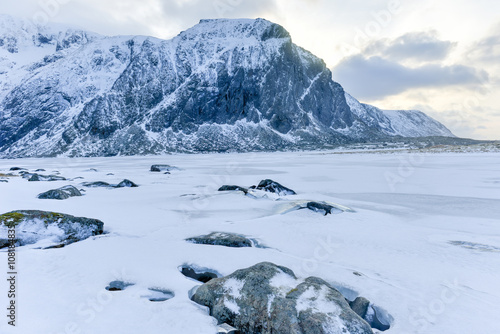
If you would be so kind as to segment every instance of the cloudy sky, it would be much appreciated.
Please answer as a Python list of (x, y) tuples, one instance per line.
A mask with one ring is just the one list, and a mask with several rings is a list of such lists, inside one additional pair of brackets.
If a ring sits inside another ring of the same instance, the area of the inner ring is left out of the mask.
[(37, 22), (57, 22), (75, 25), (106, 35), (148, 35), (167, 39), (196, 24), (203, 18), (253, 18), (262, 17), (283, 25), (291, 34), (294, 42), (323, 58), (333, 73), (334, 79), (343, 85), (346, 90), (361, 101), (386, 109), (420, 109), (445, 124), (458, 136), (480, 139), (500, 139), (500, 2), (489, 0), (424, 0), (418, 1), (398, 0), (161, 0), (20, 0), (2, 4), (0, 12), (31, 19)]

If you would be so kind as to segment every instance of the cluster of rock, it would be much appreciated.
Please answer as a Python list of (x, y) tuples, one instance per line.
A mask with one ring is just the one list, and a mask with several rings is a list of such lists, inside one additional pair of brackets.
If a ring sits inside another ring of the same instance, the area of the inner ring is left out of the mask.
[(333, 333), (356, 334), (373, 334), (372, 329), (369, 323), (356, 310), (363, 311), (363, 306), (358, 308), (358, 303), (353, 304), (354, 310), (338, 290), (322, 279), (315, 277), (311, 277), (299, 281), (291, 269), (266, 262), (262, 262), (249, 268), (238, 270), (227, 276), (220, 278), (214, 278), (199, 287), (192, 296), (193, 301), (209, 308), (210, 314), (221, 324), (226, 324), (236, 329), (242, 334), (261, 333), (304, 334), (322, 334)]
[[(257, 186), (244, 187), (236, 185), (224, 185), (219, 188), (218, 191), (240, 191), (247, 195), (252, 197), (256, 197), (256, 194), (251, 190), (257, 190), (266, 192), (273, 193), (279, 196), (296, 195), (297, 193), (293, 190), (284, 186), (277, 182), (270, 179), (266, 179), (259, 182)], [(341, 210), (332, 205), (325, 202), (309, 201), (297, 205), (292, 209), (296, 210), (301, 209), (306, 209), (323, 214), (325, 216), (332, 213), (337, 212), (341, 212), (344, 210)]]

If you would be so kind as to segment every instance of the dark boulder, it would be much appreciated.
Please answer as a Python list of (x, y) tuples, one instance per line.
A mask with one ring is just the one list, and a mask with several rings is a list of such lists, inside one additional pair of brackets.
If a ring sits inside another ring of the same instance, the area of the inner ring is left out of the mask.
[(64, 181), (67, 179), (65, 178), (60, 176), (52, 175), (42, 175), (34, 173), (32, 174), (28, 173), (24, 173), (26, 174), (23, 174), (23, 178), (28, 178), (28, 181)]
[(275, 193), (281, 196), (288, 195), (296, 195), (296, 192), (282, 185), (275, 181), (268, 179), (264, 180), (263, 180), (254, 188), (256, 189), (265, 191), (273, 193)]
[(190, 266), (186, 265), (184, 265), (180, 267), (180, 269), (181, 273), (185, 276), (198, 281), (201, 282), (205, 283), (213, 279), (218, 277), (218, 276), (215, 272), (206, 270), (199, 270)]
[(176, 167), (164, 164), (158, 164), (156, 165), (152, 165), (150, 169), (151, 172), (169, 172), (172, 170), (177, 169)]
[(242, 236), (235, 234), (231, 233), (219, 232), (214, 232), (210, 234), (189, 238), (185, 240), (196, 244), (215, 245), (221, 246), (238, 248), (243, 247), (252, 247), (252, 241)]
[(131, 181), (127, 179), (124, 179), (124, 180), (117, 184), (110, 184), (106, 182), (102, 181), (90, 182), (86, 182), (82, 184), (83, 186), (93, 188), (99, 187), (110, 188), (115, 188), (134, 187), (138, 187), (138, 185)]
[(349, 304), (353, 311), (361, 317), (361, 318), (365, 318), (370, 303), (366, 298), (362, 297), (357, 297), (354, 301), (350, 301)]
[(109, 283), (109, 284), (105, 289), (109, 291), (121, 291), (125, 289), (130, 286), (134, 285), (133, 283), (129, 283), (121, 281), (113, 281)]
[(138, 185), (131, 181), (127, 179), (122, 180), (120, 183), (113, 187), (116, 187), (114, 188), (131, 187), (138, 187)]
[(306, 205), (306, 207), (310, 210), (324, 214), (325, 216), (328, 214), (332, 214), (332, 211), (338, 210), (336, 211), (341, 211), (330, 205), (322, 203), (316, 202), (308, 202)]
[(245, 193), (245, 194), (248, 193), (248, 189), (246, 188), (235, 185), (224, 185), (217, 190), (219, 191), (241, 191)]
[(108, 188), (113, 186), (109, 184), (109, 183), (101, 181), (98, 181), (94, 182), (86, 182), (82, 184), (83, 186), (92, 188), (99, 187), (104, 187)]
[(151, 293), (148, 297), (149, 301), (154, 302), (161, 302), (166, 301), (175, 297), (175, 295), (173, 291), (155, 288), (150, 288), (147, 290), (151, 291)]
[(12, 167), (11, 166), (10, 171), (22, 171), (22, 170), (26, 171), (28, 169), (24, 168), (16, 167)]
[(63, 200), (72, 197), (78, 196), (82, 196), (81, 192), (76, 188), (73, 186), (69, 185), (60, 188), (47, 191), (38, 195), (37, 198), (42, 199), (50, 199)]

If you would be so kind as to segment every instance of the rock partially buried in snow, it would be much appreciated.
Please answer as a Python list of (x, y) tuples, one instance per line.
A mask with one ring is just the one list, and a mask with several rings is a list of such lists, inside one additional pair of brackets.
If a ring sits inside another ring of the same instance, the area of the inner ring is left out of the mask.
[(115, 188), (134, 187), (138, 187), (138, 185), (131, 181), (127, 179), (125, 179), (119, 183), (115, 185), (102, 181), (90, 182), (86, 182), (82, 184), (83, 186), (93, 188), (101, 187), (108, 188)]
[(151, 172), (169, 172), (172, 170), (177, 169), (176, 167), (165, 164), (155, 164), (157, 165), (152, 165), (150, 169)]
[(135, 284), (121, 281), (113, 281), (109, 283), (109, 284), (105, 289), (109, 291), (121, 291), (125, 289), (130, 286), (134, 285)]
[(65, 178), (60, 176), (52, 175), (42, 175), (34, 173), (35, 174), (26, 173), (24, 175), (23, 173), (23, 178), (28, 178), (28, 181), (64, 181), (67, 179)]
[(192, 279), (196, 280), (200, 282), (205, 283), (213, 279), (218, 277), (218, 275), (213, 271), (203, 269), (199, 269), (192, 267), (188, 265), (184, 265), (179, 268), (179, 269), (183, 275)]
[(24, 168), (16, 167), (12, 167), (11, 166), (10, 171), (19, 171), (23, 170), (25, 171), (28, 169)]
[(146, 297), (152, 302), (161, 302), (166, 301), (175, 297), (175, 295), (173, 291), (156, 288), (151, 288), (147, 289), (152, 293)]
[(71, 197), (82, 196), (81, 192), (76, 188), (73, 186), (69, 185), (60, 188), (47, 191), (38, 195), (37, 198), (42, 199), (50, 199), (63, 200)]
[(95, 182), (86, 182), (82, 184), (83, 186), (92, 188), (97, 187), (112, 187), (109, 183), (101, 181), (97, 181)]
[(122, 180), (120, 183), (113, 187), (116, 187), (114, 188), (129, 187), (138, 187), (138, 185), (131, 181), (127, 179)]
[(217, 328), (217, 334), (235, 334), (239, 331), (237, 329), (225, 323), (224, 324), (218, 325)]
[(256, 189), (278, 194), (278, 195), (282, 196), (289, 195), (296, 195), (296, 192), (284, 186), (277, 182), (270, 179), (265, 179), (260, 182), (255, 188), (255, 186), (251, 187)]
[(325, 334), (329, 333), (356, 334), (373, 334), (370, 325), (352, 310), (345, 298), (334, 288), (322, 279), (311, 277), (299, 282), (291, 270), (265, 261), (249, 268), (239, 270), (228, 276), (221, 278), (215, 278), (199, 287), (193, 295), (192, 300), (199, 304), (209, 307), (211, 315), (217, 319), (219, 323), (226, 323), (236, 328), (243, 334), (260, 333), (293, 334)]
[(100, 220), (74, 216), (60, 213), (32, 210), (21, 210), (19, 211), (14, 211), (0, 215), (0, 231), (2, 235), (7, 235), (7, 229), (10, 227), (16, 227), (16, 246), (22, 246), (36, 243), (43, 240), (49, 243), (56, 243), (64, 245), (86, 239), (92, 236), (103, 234), (103, 227), (104, 223)]
[(221, 246), (238, 248), (243, 247), (252, 247), (252, 241), (242, 236), (236, 234), (223, 232), (214, 232), (210, 234), (189, 238), (185, 240), (197, 244), (214, 245)]
[(324, 214), (325, 216), (328, 214), (332, 214), (332, 211), (341, 211), (332, 206), (327, 204), (316, 202), (308, 202), (306, 205), (306, 207), (310, 210)]
[(241, 191), (245, 193), (245, 195), (248, 191), (248, 189), (246, 188), (235, 185), (224, 185), (217, 190), (220, 191)]

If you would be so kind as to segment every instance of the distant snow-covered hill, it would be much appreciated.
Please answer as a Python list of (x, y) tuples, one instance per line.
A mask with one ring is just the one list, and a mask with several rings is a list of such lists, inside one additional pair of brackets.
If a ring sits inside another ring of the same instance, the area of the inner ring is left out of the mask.
[(144, 154), (177, 151), (181, 152), (270, 150), (322, 146), (332, 144), (370, 140), (394, 136), (414, 137), (425, 136), (454, 136), (443, 125), (418, 111), (385, 111), (361, 103), (345, 93), (341, 85), (332, 80), (332, 75), (322, 60), (292, 43), (290, 35), (283, 27), (265, 20), (202, 20), (199, 24), (169, 40), (138, 36), (108, 37), (89, 32), (56, 25), (36, 26), (28, 21), (0, 15), (0, 157), (45, 156), (65, 155), (74, 156), (95, 156)]

